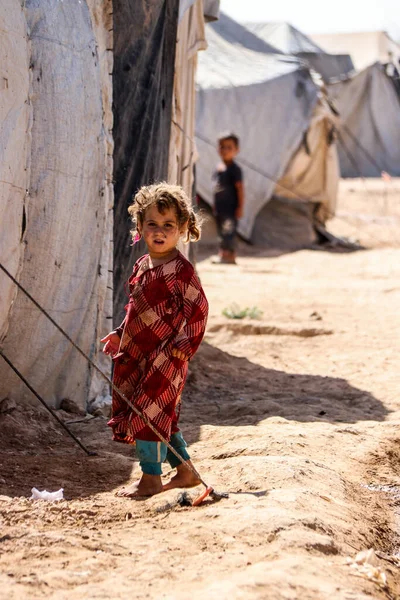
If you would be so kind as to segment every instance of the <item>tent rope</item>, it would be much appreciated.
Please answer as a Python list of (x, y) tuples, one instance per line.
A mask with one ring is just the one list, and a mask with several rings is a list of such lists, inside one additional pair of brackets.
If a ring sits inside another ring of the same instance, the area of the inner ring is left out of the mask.
[(88, 456), (95, 456), (98, 454), (96, 452), (88, 450), (66, 425), (43, 399), (38, 393), (15, 366), (12, 362), (4, 353), (0, 348), (0, 355), (8, 364), (11, 368), (23, 382), (26, 386), (40, 402), (51, 414), (66, 431), (71, 438), (81, 447)]

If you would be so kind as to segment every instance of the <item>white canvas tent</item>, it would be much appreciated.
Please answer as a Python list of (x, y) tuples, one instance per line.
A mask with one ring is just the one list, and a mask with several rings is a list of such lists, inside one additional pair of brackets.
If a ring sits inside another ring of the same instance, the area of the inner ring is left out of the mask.
[[(112, 87), (111, 83), (112, 59), (112, 9), (111, 0), (71, 0), (63, 3), (50, 0), (22, 3), (18, 0), (4, 0), (0, 5), (0, 255), (2, 263), (86, 352), (94, 359), (98, 349), (98, 339), (104, 329), (106, 317), (113, 313), (110, 284), (112, 213)], [(0, 342), (3, 351), (51, 405), (66, 397), (72, 398), (84, 408), (93, 380), (89, 367), (69, 344), (1, 271)], [(20, 400), (32, 401), (32, 396), (14, 376), (5, 362), (0, 358), (0, 398), (13, 395)]]
[[(324, 101), (309, 72), (298, 59), (271, 53), (270, 46), (265, 45), (265, 51), (254, 52), (254, 35), (222, 14), (217, 28), (213, 24), (207, 25), (208, 50), (199, 58), (196, 136), (200, 158), (197, 164), (197, 188), (200, 196), (209, 204), (213, 203), (212, 175), (218, 160), (216, 149), (216, 140), (219, 133), (225, 130), (235, 130), (241, 141), (241, 151), (237, 161), (243, 167), (247, 199), (244, 216), (239, 225), (239, 232), (245, 239), (251, 239), (256, 216), (268, 202), (276, 191), (281, 195), (288, 195), (288, 189), (276, 188), (276, 183), (283, 178), (302, 192), (291, 196), (304, 203), (315, 203), (323, 207), (320, 213), (326, 217), (334, 212), (338, 179), (338, 170), (335, 147), (328, 135), (335, 117)], [(313, 131), (313, 144), (303, 154), (306, 133)], [(323, 146), (330, 149), (323, 153), (325, 159), (317, 165), (318, 148)], [(318, 176), (307, 176), (315, 166)], [(294, 160), (299, 151), (304, 157), (298, 161)]]

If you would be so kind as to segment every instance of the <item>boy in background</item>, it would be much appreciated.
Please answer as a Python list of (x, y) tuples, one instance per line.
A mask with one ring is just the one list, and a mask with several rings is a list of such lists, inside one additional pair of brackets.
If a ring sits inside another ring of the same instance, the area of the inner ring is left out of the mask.
[(218, 165), (213, 177), (215, 182), (214, 193), (214, 209), (217, 227), (220, 243), (219, 258), (212, 262), (222, 264), (236, 264), (236, 239), (237, 221), (243, 216), (244, 198), (244, 194), (242, 170), (234, 160), (239, 151), (239, 138), (233, 133), (225, 133), (218, 138), (218, 146), (219, 154), (222, 160)]

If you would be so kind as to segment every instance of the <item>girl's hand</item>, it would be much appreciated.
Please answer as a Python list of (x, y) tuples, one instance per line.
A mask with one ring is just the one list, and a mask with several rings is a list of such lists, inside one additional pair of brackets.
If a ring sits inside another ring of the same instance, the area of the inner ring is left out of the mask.
[(114, 356), (118, 351), (120, 343), (120, 338), (118, 334), (114, 331), (113, 331), (99, 341), (105, 344), (104, 349), (103, 347), (103, 352), (108, 355)]
[(180, 360), (184, 361), (188, 361), (189, 359), (190, 358), (181, 351), (176, 348), (173, 348), (172, 351), (172, 355)]

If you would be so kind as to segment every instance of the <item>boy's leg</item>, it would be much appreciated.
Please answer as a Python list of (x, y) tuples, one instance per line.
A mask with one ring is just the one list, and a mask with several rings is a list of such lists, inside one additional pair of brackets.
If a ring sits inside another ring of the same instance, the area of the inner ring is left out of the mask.
[(133, 497), (153, 496), (163, 490), (161, 478), (162, 470), (162, 464), (165, 460), (167, 455), (167, 449), (164, 443), (151, 441), (136, 440), (136, 455), (139, 460), (142, 471), (142, 476), (140, 480), (121, 490), (117, 494), (118, 496)]
[[(163, 486), (164, 491), (165, 490), (176, 488), (180, 488), (195, 487), (201, 483), (191, 470), (190, 471), (185, 464), (183, 464), (168, 448), (166, 457), (172, 468), (177, 468), (177, 474), (168, 483)], [(184, 461), (193, 466), (190, 460), (190, 456), (187, 450), (187, 445), (180, 431), (179, 431), (171, 435), (170, 444), (174, 448)]]
[(236, 243), (237, 221), (234, 215), (229, 221), (229, 231), (226, 236), (225, 241), (226, 246), (227, 250), (227, 261), (231, 264), (236, 264)]
[(213, 262), (217, 263), (234, 264), (235, 262), (235, 252), (236, 230), (236, 220), (234, 216), (216, 214), (216, 220), (220, 244), (219, 259)]
[(219, 213), (215, 213), (215, 218), (217, 231), (218, 241), (219, 246), (218, 259), (211, 261), (217, 263), (218, 263), (222, 261), (224, 257), (226, 251), (224, 249), (224, 243), (222, 229), (222, 224), (223, 218)]

